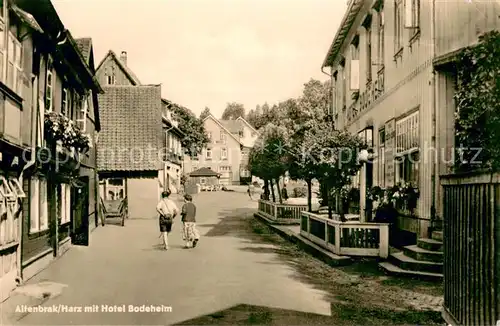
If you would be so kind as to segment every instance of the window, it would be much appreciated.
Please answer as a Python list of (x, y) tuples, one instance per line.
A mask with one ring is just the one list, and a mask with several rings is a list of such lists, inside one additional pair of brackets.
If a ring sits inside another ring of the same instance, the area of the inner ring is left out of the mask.
[(209, 140), (210, 142), (212, 139), (212, 132), (207, 132), (207, 137)]
[(222, 131), (221, 130), (220, 139), (222, 143), (225, 143), (226, 141), (226, 133)]
[(418, 173), (419, 175), (419, 152), (414, 152), (398, 157), (396, 160), (396, 182), (404, 182), (411, 183), (411, 186), (418, 187), (419, 178)]
[(206, 178), (202, 177), (201, 179), (200, 177), (200, 184), (204, 185), (205, 183), (206, 185)]
[(230, 172), (231, 170), (231, 166), (220, 166), (220, 172)]
[(45, 108), (47, 112), (49, 112), (53, 111), (53, 85), (54, 81), (53, 78), (53, 74), (50, 62), (49, 64), (49, 68), (47, 72), (46, 93), (46, 106)]
[(116, 200), (123, 199), (125, 196), (125, 179), (119, 178), (113, 178), (109, 179), (106, 179), (106, 200)]
[(70, 113), (68, 109), (68, 91), (65, 87), (62, 92), (62, 96), (61, 113), (64, 115), (71, 117), (69, 114)]
[(358, 133), (358, 137), (359, 137), (367, 144), (369, 148), (372, 148), (373, 146), (373, 127), (369, 127), (364, 129)]
[(22, 45), (17, 39), (14, 34), (9, 32), (8, 55), (7, 81), (7, 85), (15, 92), (21, 96), (22, 84), (22, 49)]
[(347, 82), (345, 66), (343, 66), (342, 71), (342, 107), (343, 109), (346, 105), (347, 87)]
[(48, 229), (48, 211), (47, 188), (47, 183), (45, 179), (36, 177), (31, 180), (30, 199), (30, 231), (31, 233), (43, 231)]
[(401, 153), (413, 150), (418, 149), (419, 145), (419, 111), (417, 111), (408, 116), (403, 118), (396, 122), (396, 153)]
[(244, 137), (244, 130), (240, 130), (239, 133), (239, 137)]
[(350, 68), (351, 66), (350, 75), (350, 86), (351, 90), (359, 90), (359, 36), (356, 36), (351, 45), (351, 57)]
[(206, 152), (206, 159), (212, 159), (212, 151), (211, 149), (207, 149)]
[(108, 85), (115, 85), (116, 82), (115, 77), (114, 75), (107, 75), (106, 77), (106, 81)]
[(366, 78), (368, 82), (372, 80), (372, 42), (371, 44), (372, 32), (371, 27), (366, 28), (366, 74), (367, 72)]
[(395, 24), (394, 28), (395, 34), (395, 40), (394, 38), (395, 44), (395, 54), (399, 53), (403, 46), (403, 30), (404, 26), (403, 17), (403, 9), (402, 0), (396, 0), (395, 3), (395, 10), (394, 14), (395, 14), (394, 20)]
[(384, 15), (383, 8), (380, 8), (378, 14), (378, 40), (377, 38), (378, 44), (378, 53), (377, 55), (378, 65), (379, 70), (384, 67), (384, 61), (385, 63), (384, 56), (385, 55), (384, 48)]
[(77, 120), (76, 118), (77, 125), (80, 129), (81, 131), (85, 132), (86, 130), (86, 124), (88, 108), (88, 101), (89, 97), (85, 96), (81, 101), (80, 105), (78, 105), (77, 112)]
[(420, 0), (405, 0), (405, 27), (408, 28), (412, 29), (413, 34), (414, 33), (418, 32), (419, 23), (420, 19)]
[(221, 158), (224, 159), (222, 160), (227, 159), (227, 153), (228, 155), (227, 150), (227, 148), (221, 148)]
[(61, 184), (59, 188), (60, 194), (59, 208), (61, 220), (61, 225), (65, 224), (70, 222), (71, 218), (71, 188), (69, 184)]
[(383, 129), (379, 131), (379, 145), (378, 166), (378, 186), (383, 188), (384, 186), (385, 188), (385, 129)]

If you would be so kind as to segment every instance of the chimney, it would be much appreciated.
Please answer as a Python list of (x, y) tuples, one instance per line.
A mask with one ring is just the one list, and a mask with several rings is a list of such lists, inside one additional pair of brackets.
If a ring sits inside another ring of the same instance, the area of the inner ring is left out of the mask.
[(127, 53), (126, 51), (122, 51), (120, 56), (120, 60), (126, 67), (127, 65)]

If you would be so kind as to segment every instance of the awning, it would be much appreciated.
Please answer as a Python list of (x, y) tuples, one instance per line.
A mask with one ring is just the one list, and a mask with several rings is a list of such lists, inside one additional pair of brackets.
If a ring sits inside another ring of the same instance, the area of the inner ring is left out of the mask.
[(18, 7), (12, 3), (11, 8), (13, 12), (21, 21), (29, 26), (34, 30), (41, 33), (44, 33), (43, 29), (40, 26), (36, 20), (31, 14), (26, 12)]

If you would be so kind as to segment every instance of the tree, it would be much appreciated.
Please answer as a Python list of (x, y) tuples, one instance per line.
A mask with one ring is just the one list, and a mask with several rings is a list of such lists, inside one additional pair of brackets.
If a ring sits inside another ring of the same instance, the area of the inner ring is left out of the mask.
[[(344, 199), (345, 194), (344, 190), (351, 182), (351, 178), (360, 170), (361, 165), (357, 158), (359, 151), (367, 148), (367, 144), (360, 138), (356, 135), (353, 135), (346, 131), (334, 130), (328, 122), (317, 123), (317, 126), (306, 131), (304, 135), (304, 139), (298, 157), (300, 157), (299, 166), (303, 167), (310, 173), (314, 174), (319, 181), (323, 183), (328, 190), (327, 203), (329, 210), (329, 218), (332, 218), (332, 201), (335, 195)], [(340, 210), (341, 219), (344, 220), (344, 211)]]
[(250, 153), (249, 160), (249, 166), (252, 174), (269, 181), (273, 195), (273, 200), (275, 200), (273, 188), (273, 181), (276, 182), (280, 204), (282, 200), (278, 179), (288, 170), (289, 156), (286, 146), (287, 142), (287, 130), (283, 127), (272, 124), (268, 124), (263, 128), (262, 132), (256, 142)]
[(186, 150), (187, 154), (191, 156), (195, 155), (200, 154), (202, 150), (209, 141), (208, 137), (205, 130), (202, 120), (196, 117), (193, 112), (186, 108), (176, 104), (172, 104), (171, 107), (176, 120), (179, 121), (179, 128), (185, 135), (181, 141), (182, 145)]
[(247, 114), (246, 118), (245, 118), (247, 122), (255, 128), (257, 129), (256, 126), (258, 126), (259, 122), (258, 121), (260, 118), (260, 114), (257, 109), (259, 106), (255, 109), (251, 109)]
[(233, 103), (228, 103), (222, 115), (221, 119), (224, 120), (234, 120), (238, 118), (239, 117), (245, 117), (245, 109), (243, 105), (243, 104), (232, 102)]
[(211, 113), (210, 109), (207, 107), (205, 107), (203, 111), (200, 114), (199, 119), (203, 121), (206, 117), (208, 117)]

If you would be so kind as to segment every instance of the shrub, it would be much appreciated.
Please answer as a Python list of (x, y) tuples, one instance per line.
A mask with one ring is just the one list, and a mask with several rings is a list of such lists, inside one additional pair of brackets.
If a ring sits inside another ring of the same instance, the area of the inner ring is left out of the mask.
[(307, 188), (305, 187), (295, 187), (293, 190), (293, 196), (296, 198), (307, 197)]

